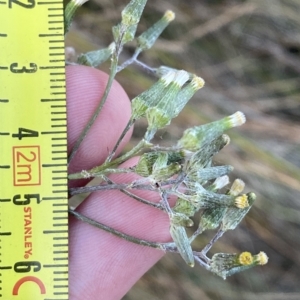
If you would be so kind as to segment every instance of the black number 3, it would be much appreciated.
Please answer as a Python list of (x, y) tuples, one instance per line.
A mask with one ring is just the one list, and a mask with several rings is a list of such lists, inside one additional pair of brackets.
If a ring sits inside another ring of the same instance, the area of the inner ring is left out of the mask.
[(23, 67), (18, 69), (17, 66), (18, 68), (18, 63), (12, 63), (10, 66), (10, 71), (14, 73), (33, 73), (37, 71), (37, 65), (34, 63), (30, 63), (30, 68)]

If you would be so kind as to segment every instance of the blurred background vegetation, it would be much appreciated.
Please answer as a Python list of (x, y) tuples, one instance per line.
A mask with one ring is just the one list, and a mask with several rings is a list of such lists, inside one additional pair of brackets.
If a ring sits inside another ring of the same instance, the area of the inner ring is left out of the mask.
[[(300, 230), (300, 96), (300, 0), (149, 0), (139, 27), (138, 32), (145, 30), (169, 8), (176, 13), (176, 17), (153, 48), (140, 56), (140, 60), (153, 67), (166, 65), (196, 73), (206, 80), (205, 88), (200, 90), (180, 116), (166, 129), (159, 134), (166, 143), (178, 138), (187, 127), (218, 119), (240, 110), (247, 115), (247, 124), (229, 132), (232, 143), (217, 156), (216, 164), (232, 164), (235, 169), (231, 176), (231, 181), (238, 176), (245, 181), (247, 191), (255, 191), (258, 199), (248, 215), (235, 231), (227, 233), (213, 248), (210, 254), (216, 252), (265, 251), (269, 257), (269, 264), (231, 277), (224, 281), (197, 266), (193, 269), (188, 267), (179, 256), (168, 254), (138, 282), (123, 300), (195, 299), (242, 300), (259, 299), (263, 300), (300, 299)], [(104, 47), (112, 42), (111, 27), (120, 21), (120, 13), (128, 0), (91, 0), (79, 10), (67, 39), (67, 45), (75, 48), (78, 54)], [(130, 67), (119, 74), (117, 78), (131, 98), (150, 86), (154, 79), (134, 67)], [(135, 129), (132, 143), (136, 142), (144, 131), (146, 124), (141, 121)], [(207, 243), (215, 232), (207, 232), (194, 247), (200, 248)], [(129, 58), (135, 48), (133, 43), (125, 49), (122, 59)], [(108, 64), (103, 67), (108, 71)]]

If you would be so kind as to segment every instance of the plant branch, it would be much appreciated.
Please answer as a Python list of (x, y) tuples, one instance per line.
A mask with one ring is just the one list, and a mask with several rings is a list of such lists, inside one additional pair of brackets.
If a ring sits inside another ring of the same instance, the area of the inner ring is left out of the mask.
[(87, 135), (90, 129), (96, 120), (104, 105), (106, 101), (114, 79), (116, 74), (118, 60), (118, 56), (116, 52), (112, 57), (111, 68), (110, 74), (109, 77), (104, 93), (98, 106), (87, 124), (81, 133), (74, 146), (68, 158), (68, 162), (69, 164), (77, 152), (82, 142)]
[[(87, 217), (71, 209), (68, 209), (69, 213), (79, 220), (89, 224), (90, 225), (103, 230), (121, 238), (127, 241), (140, 245), (158, 249), (163, 251), (165, 252), (169, 252), (178, 253), (177, 246), (173, 243), (159, 243), (137, 238), (127, 234), (121, 232), (113, 228)], [(199, 253), (194, 251), (193, 253), (195, 258), (199, 264), (208, 270), (210, 268), (208, 264), (200, 259), (199, 257)]]
[(131, 188), (134, 189), (139, 189), (143, 190), (156, 191), (156, 188), (150, 185), (142, 185), (142, 184), (134, 186), (132, 184), (124, 183), (122, 184), (109, 184), (105, 185), (87, 186), (82, 187), (70, 188), (69, 191), (70, 195), (74, 195), (84, 193), (90, 193), (95, 191), (106, 190), (115, 190), (113, 189), (119, 190)]
[[(159, 203), (155, 203), (142, 198), (134, 194), (133, 194), (125, 189), (120, 189), (121, 192), (130, 197), (142, 203), (164, 211), (164, 210), (163, 206)], [(105, 181), (106, 181), (111, 184), (115, 184), (115, 182), (114, 182), (107, 177), (105, 175)]]
[[(123, 155), (119, 157), (114, 160), (95, 167), (91, 169), (86, 171), (87, 174), (90, 174), (90, 177), (93, 177), (93, 174), (101, 173), (103, 171), (109, 168), (115, 167), (119, 165), (130, 158), (138, 154), (143, 148), (147, 148), (153, 145), (144, 140), (141, 140), (135, 147)], [(68, 178), (71, 179), (79, 179), (84, 178), (82, 172), (77, 172), (79, 173), (74, 173), (69, 175)]]
[(115, 145), (110, 154), (107, 158), (105, 162), (106, 163), (110, 162), (114, 155), (115, 155), (116, 151), (118, 148), (121, 142), (126, 134), (134, 123), (136, 121), (131, 119), (130, 119), (120, 136), (118, 140)]
[(73, 210), (69, 209), (69, 213), (76, 217), (77, 219), (103, 230), (113, 234), (127, 241), (137, 244), (154, 248), (162, 250), (166, 250), (161, 247), (162, 244), (141, 239), (131, 236), (114, 229), (114, 228), (108, 226), (96, 221), (81, 214)]
[[(201, 260), (199, 256), (195, 255), (194, 256), (195, 260), (199, 265), (203, 267), (207, 270), (210, 271), (211, 269), (210, 265), (207, 263), (205, 263), (202, 259)], [(194, 251), (193, 252), (194, 254)]]
[(89, 173), (89, 171), (83, 170), (79, 173), (75, 173), (71, 174), (68, 175), (68, 179), (72, 180), (73, 179), (87, 178), (98, 177), (102, 177), (106, 175), (104, 174), (112, 174), (127, 173), (131, 173), (134, 171), (130, 168), (109, 168), (97, 173)]
[(137, 61), (137, 58), (140, 53), (141, 53), (142, 49), (138, 48), (137, 48), (134, 53), (132, 57), (124, 62), (123, 64), (122, 62), (122, 65), (117, 67), (117, 73), (121, 71), (131, 64)]
[(137, 59), (133, 62), (140, 66), (147, 71), (152, 74), (155, 74), (156, 73), (156, 69), (154, 68), (149, 67), (149, 66), (142, 62)]
[(210, 250), (213, 245), (224, 233), (224, 231), (220, 228), (216, 234), (209, 243), (205, 246), (201, 252), (202, 255), (206, 255), (206, 253)]

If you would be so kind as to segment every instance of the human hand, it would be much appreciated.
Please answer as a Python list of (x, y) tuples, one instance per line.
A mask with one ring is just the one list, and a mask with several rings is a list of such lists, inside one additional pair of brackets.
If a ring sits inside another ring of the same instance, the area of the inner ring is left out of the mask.
[[(70, 300), (106, 300), (121, 299), (140, 277), (163, 256), (163, 252), (158, 250), (134, 244), (113, 235), (70, 217), (70, 229), (69, 250), (70, 274), (69, 278), (70, 294)], [(165, 242), (170, 240), (168, 215), (156, 209), (140, 203), (117, 191), (99, 191), (91, 194), (78, 209), (80, 213), (130, 235), (152, 241)], [(70, 165), (69, 173), (91, 168), (103, 162), (114, 145), (130, 117), (130, 102), (127, 95), (118, 83), (115, 81), (103, 110), (76, 154)], [(98, 104), (103, 93), (108, 76), (104, 73), (98, 70), (82, 66), (69, 66), (66, 71), (67, 77), (68, 134), (68, 147), (70, 151), (81, 131)], [(133, 180), (136, 174), (111, 176), (112, 180), (119, 182), (128, 182)], [(156, 194), (149, 192), (142, 192), (138, 194), (151, 201), (160, 201)], [(122, 165), (128, 167), (134, 165), (137, 159), (132, 159)], [(122, 142), (119, 150), (124, 147), (130, 136), (129, 132)], [(70, 186), (80, 186), (84, 181), (71, 181)]]

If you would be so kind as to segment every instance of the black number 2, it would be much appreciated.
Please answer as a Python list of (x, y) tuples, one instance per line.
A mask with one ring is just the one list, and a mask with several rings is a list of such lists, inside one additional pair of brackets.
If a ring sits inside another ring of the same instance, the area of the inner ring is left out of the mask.
[(14, 3), (21, 6), (22, 7), (29, 9), (34, 8), (35, 4), (35, 0), (27, 0), (27, 3), (22, 3), (21, 1), (15, 0), (9, 0), (9, 8), (12, 8), (12, 3)]

